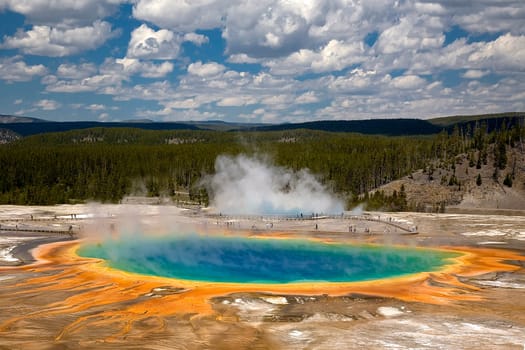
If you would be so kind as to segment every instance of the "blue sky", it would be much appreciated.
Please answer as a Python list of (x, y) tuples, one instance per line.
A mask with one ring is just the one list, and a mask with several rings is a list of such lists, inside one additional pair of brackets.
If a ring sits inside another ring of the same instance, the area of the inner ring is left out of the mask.
[(256, 1), (222, 0), (171, 1), (164, 0), (0, 0), (0, 114), (22, 115), (60, 121), (73, 120), (114, 121), (145, 118), (158, 121), (215, 120), (276, 123), (336, 119), (415, 118), (525, 110), (525, 2), (521, 0), (480, 0), (476, 1), (424, 0), (260, 0)]

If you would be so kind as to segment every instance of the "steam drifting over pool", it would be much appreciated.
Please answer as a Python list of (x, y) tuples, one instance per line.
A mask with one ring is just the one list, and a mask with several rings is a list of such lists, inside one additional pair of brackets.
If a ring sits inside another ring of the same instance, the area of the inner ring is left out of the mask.
[(245, 155), (239, 155), (235, 157), (227, 156), (219, 156), (215, 163), (215, 174), (204, 180), (210, 191), (212, 199), (211, 204), (221, 212), (229, 214), (278, 214), (295, 215), (300, 213), (309, 214), (313, 213), (336, 214), (341, 213), (344, 209), (343, 202), (333, 194), (306, 168), (296, 172), (290, 169), (273, 165), (266, 159), (259, 157), (249, 157)]

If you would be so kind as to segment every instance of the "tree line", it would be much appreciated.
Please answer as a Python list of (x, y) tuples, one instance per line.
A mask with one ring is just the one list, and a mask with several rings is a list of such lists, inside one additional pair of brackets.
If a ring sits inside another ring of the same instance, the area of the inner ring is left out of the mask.
[[(191, 199), (206, 205), (209, 197), (200, 180), (205, 175), (214, 173), (214, 161), (218, 155), (257, 154), (266, 154), (278, 165), (296, 170), (307, 168), (319, 176), (327, 186), (353, 204), (363, 199), (362, 195), (382, 185), (421, 169), (438, 160), (445, 164), (461, 153), (477, 154), (480, 162), (491, 144), (496, 144), (498, 168), (503, 167), (505, 148), (523, 144), (523, 127), (520, 123), (488, 133), (481, 124), (471, 129), (456, 129), (452, 132), (429, 136), (394, 137), (302, 130), (267, 132), (232, 132), (181, 130), (169, 131), (153, 131), (128, 128), (98, 128), (30, 136), (6, 145), (0, 145), (0, 204), (51, 204), (90, 201), (117, 202), (127, 195), (134, 194), (175, 197), (179, 191), (189, 192)], [(374, 202), (392, 202), (402, 210), (404, 194), (400, 193), (393, 199), (375, 197)]]

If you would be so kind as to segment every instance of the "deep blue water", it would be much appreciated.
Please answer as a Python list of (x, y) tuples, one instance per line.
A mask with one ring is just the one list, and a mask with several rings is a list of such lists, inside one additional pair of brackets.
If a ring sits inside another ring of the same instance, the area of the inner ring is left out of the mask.
[(379, 246), (340, 244), (329, 244), (297, 239), (261, 239), (241, 237), (209, 236), (193, 234), (160, 238), (130, 237), (105, 241), (101, 243), (83, 245), (78, 252), (80, 256), (104, 259), (113, 268), (135, 273), (201, 281), (255, 283), (283, 283), (313, 281), (346, 282), (384, 278), (420, 272), (437, 270), (451, 262), (447, 259), (455, 257), (459, 254), (433, 250)]

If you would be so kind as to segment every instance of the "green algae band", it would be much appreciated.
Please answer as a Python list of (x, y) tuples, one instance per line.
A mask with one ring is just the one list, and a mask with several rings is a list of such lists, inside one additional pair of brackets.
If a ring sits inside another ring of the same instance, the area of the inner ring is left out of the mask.
[(306, 240), (288, 239), (261, 239), (255, 238), (194, 235), (175, 235), (169, 238), (125, 238), (94, 244), (83, 245), (78, 252), (81, 256), (107, 260), (108, 265), (114, 268), (134, 273), (198, 281), (246, 283), (285, 283), (318, 281), (329, 282), (350, 282), (377, 279), (398, 276), (426, 271), (435, 271), (450, 263), (459, 254), (435, 250), (363, 245), (337, 244), (329, 244)]

